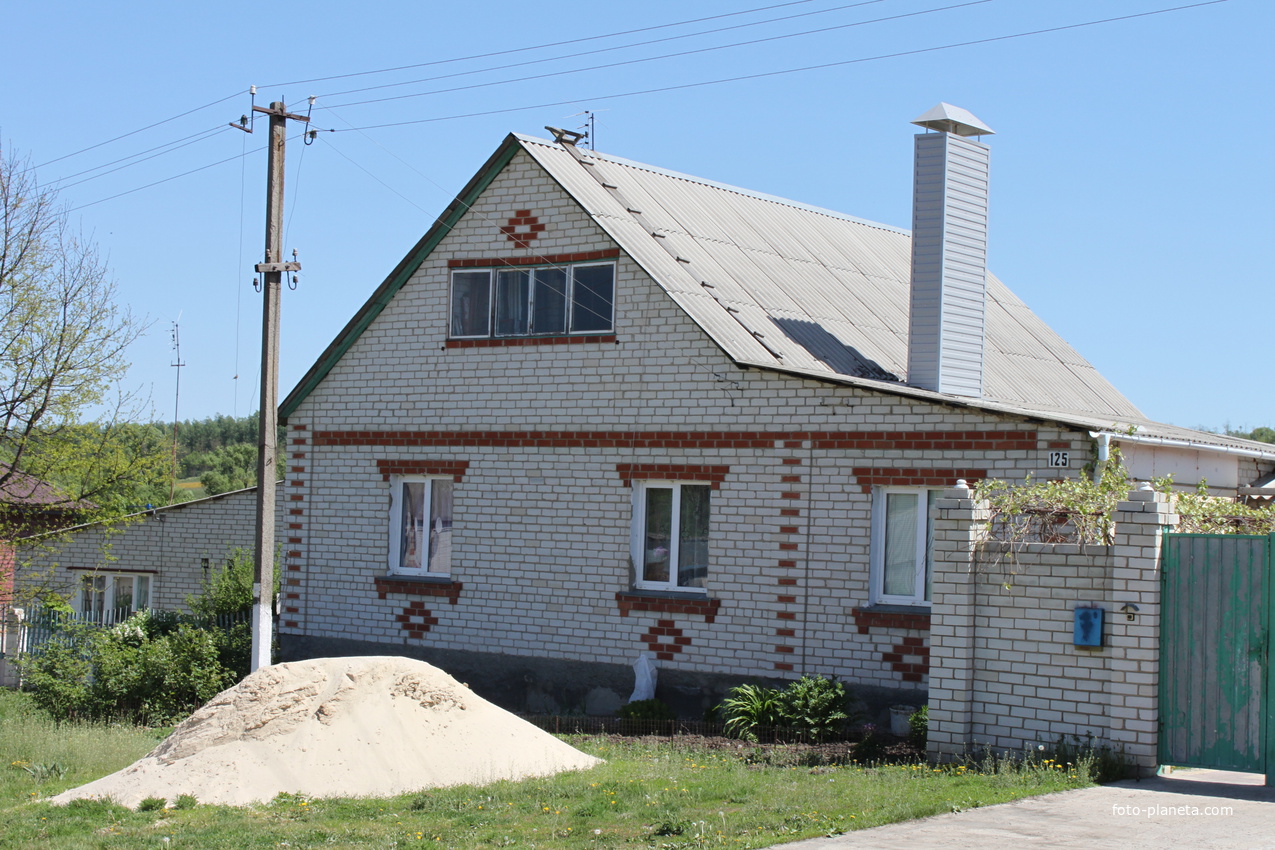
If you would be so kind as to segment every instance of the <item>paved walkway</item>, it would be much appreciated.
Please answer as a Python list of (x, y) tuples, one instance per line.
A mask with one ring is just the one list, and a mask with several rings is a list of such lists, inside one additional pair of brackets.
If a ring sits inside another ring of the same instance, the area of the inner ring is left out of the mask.
[(833, 838), (822, 838), (782, 845), (783, 850), (841, 850), (845, 848), (873, 848), (877, 850), (927, 850), (931, 848), (959, 848), (971, 850), (1030, 846), (1034, 847), (1136, 850), (1147, 848), (1257, 848), (1275, 850), (1275, 787), (1264, 788), (1262, 775), (1180, 768), (1170, 775), (1060, 793), (855, 832)]

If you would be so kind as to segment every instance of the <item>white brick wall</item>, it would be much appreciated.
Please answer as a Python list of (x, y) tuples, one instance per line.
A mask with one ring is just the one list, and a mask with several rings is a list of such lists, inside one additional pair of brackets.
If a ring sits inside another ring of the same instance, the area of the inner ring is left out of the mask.
[[(167, 610), (184, 610), (186, 597), (201, 592), (206, 575), (202, 566), (205, 558), (214, 573), (237, 547), (253, 552), (257, 493), (253, 488), (159, 509), (116, 524), (85, 526), (69, 531), (63, 541), (53, 537), (41, 543), (20, 548), (18, 582), (20, 587), (44, 586), (66, 594), (74, 593), (84, 572), (98, 570), (152, 574), (151, 606)], [(281, 544), (285, 535), (277, 535)]]
[[(1160, 529), (1177, 521), (1160, 494), (1137, 492), (1138, 502), (1120, 504), (1114, 545), (1030, 544), (1007, 553), (1003, 545), (981, 553), (976, 549), (977, 526), (988, 518), (986, 503), (972, 501), (968, 490), (952, 489), (937, 504), (931, 651), (934, 665), (929, 696), (929, 747), (933, 757), (956, 757), (981, 747), (1019, 752), (1042, 743), (1050, 746), (1064, 736), (1089, 737), (1118, 749), (1145, 771), (1156, 765)], [(1104, 647), (1091, 648), (1073, 646), (1073, 609), (1095, 605), (1106, 611)], [(1115, 614), (1119, 605), (1134, 601), (1141, 609), (1133, 622)]]
[[(924, 687), (925, 681), (907, 681), (885, 657), (904, 637), (925, 638), (924, 630), (856, 626), (852, 610), (868, 603), (869, 523), (872, 499), (853, 469), (985, 469), (992, 478), (1057, 475), (1046, 468), (1048, 448), (1069, 448), (1074, 472), (1091, 456), (1087, 434), (845, 387), (736, 367), (630, 258), (618, 259), (615, 343), (447, 349), (448, 260), (607, 250), (616, 245), (521, 151), (290, 419), (291, 471), (281, 516), (290, 526), (285, 634), (365, 639), (402, 647), (423, 646), (628, 664), (647, 646), (641, 637), (670, 619), (690, 642), (661, 666), (746, 676), (817, 672), (884, 687)], [(726, 464), (731, 470), (712, 498), (710, 597), (721, 602), (714, 623), (699, 614), (632, 611), (622, 617), (615, 593), (629, 590), (630, 493), (615, 470), (618, 463)], [(452, 578), (463, 585), (458, 600), (376, 593), (374, 578), (387, 572), (389, 488), (376, 468), (383, 459), (464, 460), (470, 465), (455, 489)], [(332, 432), (517, 432), (774, 432), (778, 438), (742, 447), (619, 445), (315, 445), (315, 437)], [(915, 447), (907, 434), (948, 431), (1026, 434), (1031, 448)], [(498, 229), (518, 209), (529, 209), (548, 227), (531, 249), (517, 248)], [(902, 431), (870, 447), (830, 448), (811, 434)], [(412, 601), (420, 601), (438, 622), (420, 639), (410, 638), (398, 620)]]

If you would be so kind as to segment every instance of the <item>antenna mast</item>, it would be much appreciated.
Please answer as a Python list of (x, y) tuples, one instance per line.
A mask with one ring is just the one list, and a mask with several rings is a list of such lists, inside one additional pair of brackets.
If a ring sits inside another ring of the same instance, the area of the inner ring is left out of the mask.
[(178, 415), (180, 392), (180, 369), (187, 364), (182, 361), (180, 351), (179, 322), (175, 320), (172, 324), (172, 347), (176, 353), (176, 361), (169, 365), (177, 368), (177, 375), (175, 391), (173, 432), (172, 439), (172, 465), (169, 503), (172, 504), (175, 500), (175, 490), (177, 470), (177, 455), (179, 419)]

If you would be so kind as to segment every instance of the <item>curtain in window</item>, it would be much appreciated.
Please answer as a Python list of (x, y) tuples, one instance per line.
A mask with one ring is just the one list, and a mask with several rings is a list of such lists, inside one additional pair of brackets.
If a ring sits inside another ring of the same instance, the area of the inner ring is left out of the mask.
[(428, 572), (446, 575), (450, 573), (453, 515), (453, 481), (438, 479), (430, 482), (432, 486), (430, 513), (428, 563)]
[(920, 496), (915, 493), (888, 493), (886, 497), (885, 542), (883, 585), (884, 595), (912, 596), (916, 593), (917, 541), (917, 527)]
[(615, 266), (609, 264), (596, 266), (578, 266), (573, 268), (573, 283), (571, 321), (572, 332), (612, 331), (614, 283)]
[(679, 514), (678, 585), (689, 587), (704, 587), (708, 566), (709, 511), (711, 487), (699, 485), (683, 485), (681, 489), (681, 501)]
[(451, 335), (455, 337), (486, 336), (489, 332), (488, 327), (490, 312), (490, 272), (458, 272), (453, 274), (452, 283), (452, 300)]
[(402, 507), (400, 528), (401, 528), (399, 568), (406, 570), (418, 569), (422, 568), (423, 551), (426, 544), (424, 507), (426, 482), (403, 482), (401, 498)]
[(567, 286), (566, 271), (562, 269), (547, 268), (535, 270), (533, 301), (533, 312), (531, 332), (535, 334), (561, 334), (566, 332), (566, 298)]
[(643, 542), (644, 553), (643, 580), (651, 582), (668, 582), (670, 574), (669, 562), (672, 537), (672, 500), (673, 492), (671, 488), (648, 487), (646, 490), (645, 535)]
[(106, 576), (85, 576), (82, 580), (81, 612), (99, 620), (103, 616), (105, 604), (106, 586)]
[(497, 273), (495, 304), (496, 335), (526, 335), (529, 331), (530, 272), (525, 270), (506, 270)]

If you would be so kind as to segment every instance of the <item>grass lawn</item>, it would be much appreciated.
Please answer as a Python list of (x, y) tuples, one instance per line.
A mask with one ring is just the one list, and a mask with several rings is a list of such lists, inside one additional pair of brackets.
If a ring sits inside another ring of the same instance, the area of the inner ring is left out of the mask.
[(551, 778), (432, 790), (388, 799), (305, 799), (283, 795), (265, 806), (238, 808), (193, 805), (179, 809), (136, 811), (98, 801), (55, 807), (39, 800), (130, 764), (154, 746), (166, 732), (115, 726), (52, 724), (23, 695), (0, 690), (0, 847), (109, 848), (381, 847), (658, 848), (720, 847), (755, 848), (1089, 785), (1088, 770), (1045, 762), (983, 770), (965, 766), (937, 769), (922, 765), (802, 766), (783, 748), (679, 746), (666, 740), (567, 737), (571, 744), (608, 761), (595, 769)]

